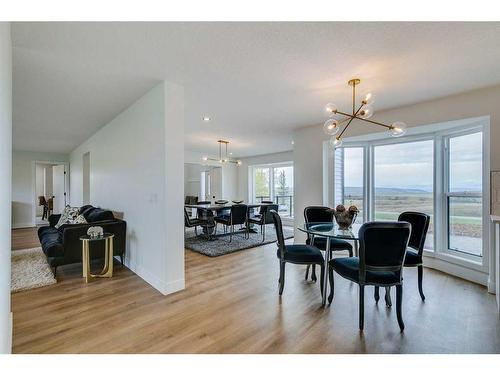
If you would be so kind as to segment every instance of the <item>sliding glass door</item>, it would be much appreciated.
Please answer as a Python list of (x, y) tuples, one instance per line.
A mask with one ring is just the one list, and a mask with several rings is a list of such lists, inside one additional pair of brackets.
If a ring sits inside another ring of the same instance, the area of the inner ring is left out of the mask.
[(271, 201), (279, 205), (279, 212), (281, 216), (286, 217), (293, 218), (294, 214), (293, 205), (293, 163), (280, 163), (278, 164), (272, 164), (253, 166), (249, 167), (251, 181), (250, 186), (251, 190), (250, 199), (252, 203), (259, 203), (263, 201)]

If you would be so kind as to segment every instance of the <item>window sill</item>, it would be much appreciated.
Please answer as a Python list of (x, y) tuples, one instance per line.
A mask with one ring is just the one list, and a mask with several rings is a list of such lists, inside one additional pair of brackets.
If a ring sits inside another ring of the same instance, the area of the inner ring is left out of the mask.
[(444, 252), (437, 252), (428, 250), (424, 250), (424, 257), (436, 259), (450, 263), (469, 269), (487, 274), (487, 269), (486, 271), (483, 263), (475, 261)]

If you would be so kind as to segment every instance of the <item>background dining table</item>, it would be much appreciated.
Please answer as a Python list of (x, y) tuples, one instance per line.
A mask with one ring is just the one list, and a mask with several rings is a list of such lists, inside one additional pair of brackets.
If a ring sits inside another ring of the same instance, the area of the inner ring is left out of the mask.
[[(241, 203), (227, 202), (229, 203), (221, 204), (214, 203), (206, 204), (185, 204), (185, 207), (188, 208), (200, 210), (210, 211), (218, 213), (224, 210), (230, 210), (233, 205), (240, 204), (244, 204), (246, 203)], [(273, 203), (254, 203), (252, 204), (246, 204), (249, 210), (271, 205)], [(250, 226), (250, 231), (257, 234), (257, 230), (253, 228), (253, 225)], [(209, 218), (205, 217), (207, 219)], [(205, 232), (205, 227), (204, 230)]]

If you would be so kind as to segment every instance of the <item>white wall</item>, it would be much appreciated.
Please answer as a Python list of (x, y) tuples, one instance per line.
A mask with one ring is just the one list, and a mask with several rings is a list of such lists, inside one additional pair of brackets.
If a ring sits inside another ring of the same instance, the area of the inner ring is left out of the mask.
[(184, 288), (183, 185), (178, 183), (184, 179), (183, 140), (183, 90), (178, 86), (162, 83), (147, 93), (71, 153), (70, 158), (71, 174), (71, 204), (78, 206), (83, 204), (83, 173), (82, 156), (89, 151), (91, 156), (90, 185), (91, 204), (123, 213), (123, 218), (127, 223), (127, 244), (125, 257), (126, 265), (133, 271), (161, 292), (167, 294)]
[[(18, 151), (12, 152), (12, 228), (18, 228), (35, 226), (33, 211), (37, 204), (34, 188), (35, 168), (34, 161), (54, 161), (67, 162), (69, 159), (68, 155), (55, 153), (42, 153)], [(52, 179), (51, 174), (48, 178)]]
[(12, 133), (12, 49), (10, 27), (10, 23), (0, 23), (0, 354), (4, 354), (11, 353), (12, 341), (12, 320), (10, 303), (11, 261), (11, 187)]
[[(376, 120), (389, 123), (398, 120), (405, 122), (409, 127), (490, 115), (490, 170), (500, 170), (500, 148), (497, 146), (500, 140), (500, 85), (448, 97), (389, 110), (376, 112)], [(329, 138), (323, 133), (322, 124), (298, 129), (294, 132), (295, 201), (296, 212), (301, 212), (306, 205), (323, 203), (322, 143)], [(358, 124), (353, 124), (346, 133), (347, 136), (354, 136), (379, 131), (378, 126), (362, 126)], [(494, 275), (493, 270), (496, 260), (492, 257), (493, 253), (485, 249), (490, 257), (490, 276)], [(295, 222), (295, 228), (303, 222), (302, 216), (296, 215)], [(304, 236), (296, 231), (296, 242), (304, 241)]]
[(248, 180), (249, 170), (248, 166), (263, 164), (269, 164), (276, 163), (293, 161), (293, 151), (288, 151), (286, 152), (277, 153), (262, 155), (254, 156), (241, 159), (242, 164), (239, 168), (238, 175), (238, 197), (243, 200), (248, 201), (249, 197)]

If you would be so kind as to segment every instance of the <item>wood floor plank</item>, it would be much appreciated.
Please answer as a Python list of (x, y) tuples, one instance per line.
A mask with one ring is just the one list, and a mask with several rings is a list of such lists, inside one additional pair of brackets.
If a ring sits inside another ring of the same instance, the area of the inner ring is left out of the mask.
[[(322, 308), (319, 285), (304, 280), (304, 267), (287, 265), (285, 290), (282, 297), (278, 296), (278, 266), (275, 243), (211, 259), (186, 249), (186, 290), (165, 297), (128, 269), (117, 265), (113, 279), (100, 279), (87, 285), (81, 278), (81, 265), (71, 265), (58, 268), (58, 284), (11, 295), (14, 320), (13, 352), (18, 353), (500, 353), (500, 323), (494, 297), (483, 287), (430, 269), (424, 270), (424, 288), (427, 298), (423, 303), (418, 295), (416, 270), (405, 268), (404, 279), (403, 316), (406, 326), (404, 334), (399, 332), (394, 308), (386, 308), (382, 301), (376, 304), (373, 299), (373, 289), (367, 288), (365, 295), (365, 332), (358, 332), (358, 285), (335, 276), (335, 299), (330, 307)], [(12, 230), (12, 250), (39, 246), (35, 228)]]

